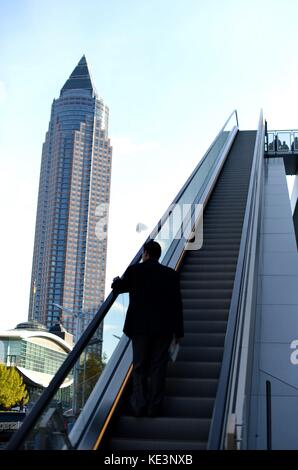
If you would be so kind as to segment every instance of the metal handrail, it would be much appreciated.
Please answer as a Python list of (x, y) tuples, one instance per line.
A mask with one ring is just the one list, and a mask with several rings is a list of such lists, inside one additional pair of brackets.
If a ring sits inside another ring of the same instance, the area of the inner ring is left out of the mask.
[(242, 449), (245, 444), (243, 440), (245, 433), (245, 423), (248, 407), (245, 406), (245, 400), (250, 395), (254, 348), (253, 347), (256, 316), (257, 292), (258, 274), (260, 258), (261, 223), (262, 215), (263, 187), (264, 153), (265, 127), (263, 121), (263, 116), (261, 111), (255, 148), (256, 160), (256, 168), (254, 178), (254, 184), (252, 189), (253, 199), (251, 206), (251, 211), (248, 240), (243, 279), (243, 289), (241, 305), (239, 307), (241, 311), (240, 316), (241, 320), (239, 328), (237, 351), (237, 361), (238, 365), (234, 373), (234, 388), (231, 392), (231, 408), (230, 412), (236, 416), (237, 420), (237, 431), (242, 427), (242, 435), (240, 440), (242, 443)]
[(247, 201), (243, 224), (240, 246), (232, 295), (225, 339), (224, 351), (219, 381), (209, 437), (208, 446), (209, 449), (218, 449), (223, 448), (224, 429), (228, 405), (229, 391), (231, 383), (233, 368), (237, 366), (237, 361), (235, 355), (235, 348), (238, 337), (237, 336), (240, 319), (239, 318), (240, 313), (239, 309), (243, 287), (245, 268), (245, 264), (247, 260), (247, 256), (249, 237), (249, 231), (252, 221), (253, 197), (253, 193), (256, 180), (257, 162), (260, 157), (259, 152), (259, 148), (263, 133), (263, 114), (261, 110), (259, 121), (251, 172)]
[[(23, 441), (28, 435), (38, 420), (41, 414), (46, 408), (59, 388), (65, 378), (75, 365), (77, 361), (97, 329), (104, 319), (116, 299), (119, 296), (112, 291), (100, 307), (95, 316), (77, 342), (53, 378), (49, 385), (42, 394), (28, 416), (25, 419), (19, 431), (15, 433), (9, 442), (6, 448), (10, 450), (16, 449), (20, 447)], [(222, 133), (230, 119), (235, 114), (238, 127), (238, 116), (235, 109), (230, 115), (222, 128), (190, 176), (169, 207), (177, 203), (182, 195), (207, 157), (210, 151)], [(169, 213), (168, 209), (158, 223), (146, 240), (147, 241), (156, 236), (162, 227), (162, 223), (165, 219), (165, 216)], [(140, 261), (143, 251), (143, 244), (129, 265), (129, 266)]]
[(279, 133), (288, 132), (286, 133), (297, 132), (298, 134), (298, 129), (271, 129), (267, 131), (269, 132), (268, 133)]

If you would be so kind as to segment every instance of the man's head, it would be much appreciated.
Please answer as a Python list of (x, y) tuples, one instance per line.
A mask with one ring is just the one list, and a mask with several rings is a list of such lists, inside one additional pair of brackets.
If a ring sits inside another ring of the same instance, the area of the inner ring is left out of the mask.
[(150, 241), (144, 244), (144, 249), (142, 257), (143, 262), (144, 261), (148, 261), (146, 260), (153, 259), (157, 260), (160, 258), (161, 252), (161, 246), (156, 241), (150, 240)]

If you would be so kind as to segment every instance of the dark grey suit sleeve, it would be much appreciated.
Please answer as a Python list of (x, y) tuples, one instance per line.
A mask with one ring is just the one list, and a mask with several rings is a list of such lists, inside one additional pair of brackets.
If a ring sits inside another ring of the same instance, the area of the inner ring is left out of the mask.
[(176, 308), (176, 321), (175, 334), (176, 338), (182, 338), (184, 335), (184, 330), (183, 313), (182, 300), (180, 286), (180, 277), (178, 272), (176, 272), (175, 281), (175, 288), (174, 292), (175, 300), (174, 300)]
[(131, 282), (132, 266), (129, 266), (125, 272), (122, 278), (118, 278), (114, 280), (111, 286), (112, 289), (118, 294), (126, 292), (129, 292), (131, 286)]

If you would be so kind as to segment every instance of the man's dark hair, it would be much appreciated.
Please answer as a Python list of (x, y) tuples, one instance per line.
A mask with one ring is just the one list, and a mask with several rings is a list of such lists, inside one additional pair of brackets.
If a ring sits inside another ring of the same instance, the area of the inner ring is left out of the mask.
[(155, 241), (151, 240), (144, 244), (144, 252), (146, 251), (149, 255), (150, 258), (159, 259), (161, 254), (161, 248), (160, 244)]

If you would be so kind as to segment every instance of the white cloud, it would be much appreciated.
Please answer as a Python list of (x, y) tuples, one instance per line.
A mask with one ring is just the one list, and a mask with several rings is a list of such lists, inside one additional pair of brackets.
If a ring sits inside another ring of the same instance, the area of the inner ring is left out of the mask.
[(117, 326), (110, 324), (104, 324), (104, 331), (110, 331), (117, 330)]
[(160, 144), (154, 141), (150, 141), (141, 143), (135, 141), (129, 137), (121, 136), (113, 136), (112, 140), (113, 150), (114, 148), (113, 154), (118, 156), (125, 157), (129, 156), (133, 157), (137, 157), (141, 154), (155, 152), (160, 150)]
[(126, 309), (125, 306), (116, 301), (114, 302), (112, 307), (113, 311), (116, 311), (122, 314), (125, 314), (126, 313)]

